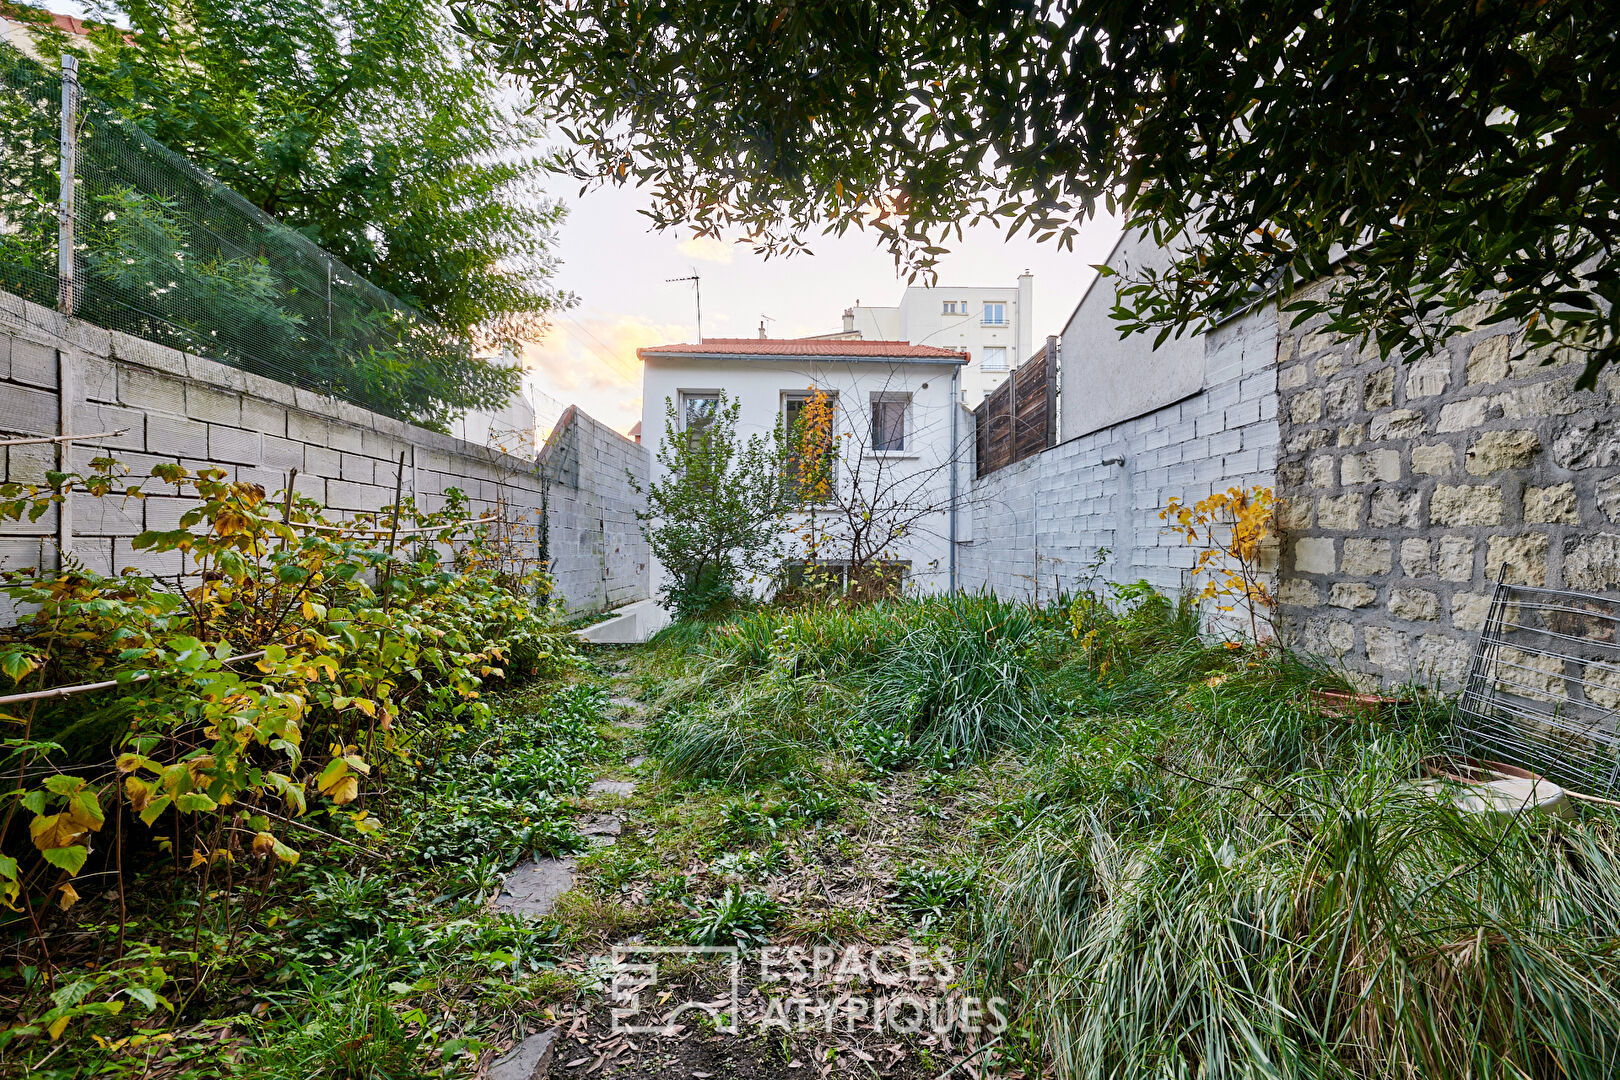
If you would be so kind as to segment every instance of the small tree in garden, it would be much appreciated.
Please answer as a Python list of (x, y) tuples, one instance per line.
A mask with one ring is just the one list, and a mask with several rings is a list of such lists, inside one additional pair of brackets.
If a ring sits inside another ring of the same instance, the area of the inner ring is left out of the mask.
[(1187, 543), (1201, 548), (1194, 565), (1194, 575), (1204, 574), (1207, 580), (1196, 598), (1216, 600), (1219, 611), (1232, 611), (1238, 599), (1246, 605), (1253, 640), (1259, 641), (1257, 609), (1264, 609), (1267, 625), (1277, 602), (1263, 576), (1261, 562), (1275, 535), (1275, 495), (1269, 487), (1240, 488), (1236, 486), (1213, 494), (1189, 507), (1173, 496), (1159, 516), (1184, 535)]
[(673, 401), (666, 401), (666, 429), (657, 456), (663, 474), (644, 490), (632, 482), (638, 494), (646, 494), (649, 509), (637, 513), (650, 549), (670, 576), (660, 592), (677, 618), (704, 614), (734, 598), (745, 575), (767, 571), (780, 559), (780, 536), (783, 516), (782, 441), (778, 437), (755, 435), (741, 441), (736, 432), (740, 403), (722, 393), (708, 401), (683, 424)]

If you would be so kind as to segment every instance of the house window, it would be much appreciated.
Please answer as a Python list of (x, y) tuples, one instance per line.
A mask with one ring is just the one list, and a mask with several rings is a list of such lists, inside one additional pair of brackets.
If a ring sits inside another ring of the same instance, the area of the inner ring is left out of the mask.
[(957, 306), (955, 301), (944, 301), (942, 305), (942, 314), (957, 314)]
[(989, 372), (1004, 372), (1008, 370), (1007, 348), (1003, 346), (990, 346), (983, 349), (982, 370)]
[[(784, 436), (789, 440), (789, 483), (796, 488), (829, 485), (833, 482), (837, 450), (836, 440), (832, 438), (833, 431), (829, 429), (824, 450), (825, 458), (819, 469), (800, 461), (797, 428), (813, 395), (806, 392), (789, 392), (782, 395), (782, 419)], [(828, 418), (829, 427), (836, 427), (836, 395), (827, 393), (831, 414)], [(800, 489), (797, 493), (801, 499), (813, 493)]]
[(992, 302), (986, 301), (983, 306), (983, 324), (988, 325), (999, 326), (1006, 325), (1006, 302)]
[(872, 399), (872, 446), (874, 451), (881, 452), (905, 451), (906, 444), (909, 395), (875, 394)]
[(843, 560), (793, 560), (782, 566), (781, 586), (788, 590), (837, 595), (852, 593), (863, 599), (877, 599), (902, 595), (912, 565), (906, 560), (880, 560), (869, 563), (858, 573), (853, 573), (850, 564)]
[(682, 391), (681, 396), (681, 414), (682, 426), (690, 445), (703, 438), (712, 429), (719, 411), (720, 395), (717, 391), (687, 392)]

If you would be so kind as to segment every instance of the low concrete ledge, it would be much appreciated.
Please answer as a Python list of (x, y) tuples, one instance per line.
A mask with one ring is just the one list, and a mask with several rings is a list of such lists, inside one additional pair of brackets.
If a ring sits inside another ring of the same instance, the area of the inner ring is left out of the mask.
[(648, 599), (635, 602), (617, 610), (612, 617), (574, 632), (583, 640), (593, 644), (633, 644), (645, 642), (659, 630), (670, 624), (672, 618), (656, 601)]

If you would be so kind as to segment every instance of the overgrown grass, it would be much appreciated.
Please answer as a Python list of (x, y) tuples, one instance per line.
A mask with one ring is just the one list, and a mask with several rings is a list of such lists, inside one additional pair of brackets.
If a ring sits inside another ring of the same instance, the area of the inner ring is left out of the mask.
[[(972, 971), (987, 989), (1011, 995), (1018, 1023), (1006, 1041), (1059, 1077), (1603, 1077), (1620, 1073), (1620, 818), (1584, 803), (1568, 819), (1483, 817), (1459, 813), (1446, 793), (1421, 784), (1420, 761), (1441, 751), (1448, 703), (1428, 697), (1379, 717), (1326, 716), (1311, 704), (1312, 689), (1345, 689), (1345, 678), (1308, 658), (1200, 637), (1194, 608), (1130, 589), (1107, 600), (1083, 595), (1038, 610), (981, 597), (881, 603), (854, 610), (758, 611), (709, 627), (675, 626), (658, 640), (644, 673), (664, 714), (653, 731), (666, 773), (690, 782), (763, 785), (815, 769), (873, 774), (920, 765), (919, 794), (953, 791), (979, 808), (950, 858), (910, 866), (897, 876), (889, 904), (906, 922), (958, 918), (977, 949)], [(1018, 781), (991, 803), (962, 764), (1006, 762)], [(822, 939), (847, 928), (812, 914), (787, 914), (789, 936)], [(757, 845), (770, 839), (735, 803), (719, 827)]]

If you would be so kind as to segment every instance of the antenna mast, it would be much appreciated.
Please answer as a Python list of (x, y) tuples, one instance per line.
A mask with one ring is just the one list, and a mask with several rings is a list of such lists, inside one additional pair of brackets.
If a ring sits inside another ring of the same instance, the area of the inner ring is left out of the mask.
[(690, 275), (685, 277), (666, 279), (666, 283), (692, 282), (694, 286), (696, 309), (698, 338), (697, 343), (701, 345), (703, 338), (701, 324), (701, 284), (699, 275), (694, 266)]

